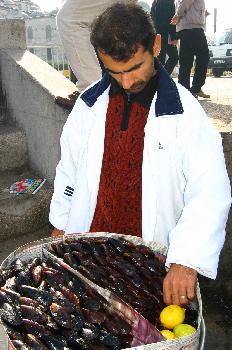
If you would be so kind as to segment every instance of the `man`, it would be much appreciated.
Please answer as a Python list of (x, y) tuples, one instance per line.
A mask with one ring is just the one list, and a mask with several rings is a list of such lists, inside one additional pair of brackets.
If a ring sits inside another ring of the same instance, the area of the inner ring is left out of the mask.
[(160, 36), (155, 34), (150, 16), (137, 5), (115, 4), (103, 12), (93, 24), (91, 36), (91, 41), (104, 65), (106, 72), (101, 80), (91, 85), (78, 99), (64, 127), (61, 138), (61, 159), (57, 167), (53, 197), (51, 202), (50, 221), (54, 227), (53, 236), (78, 232), (95, 231), (115, 232), (140, 236), (147, 241), (154, 241), (168, 246), (166, 265), (170, 268), (164, 281), (164, 301), (168, 304), (185, 304), (194, 298), (197, 272), (211, 278), (216, 277), (219, 254), (226, 236), (224, 231), (230, 203), (230, 188), (222, 150), (221, 139), (208, 120), (197, 100), (182, 85), (176, 85), (155, 57), (160, 53)]
[[(90, 26), (94, 18), (98, 15), (108, 6), (116, 2), (116, 0), (66, 0), (57, 15), (57, 26), (62, 44), (66, 55), (72, 70), (77, 79), (76, 87), (78, 91), (70, 95), (68, 99), (63, 98), (59, 96), (56, 98), (56, 102), (67, 107), (72, 108), (80, 92), (82, 92), (87, 86), (101, 77), (101, 68), (99, 64), (97, 56), (90, 42)], [(121, 2), (137, 2), (137, 0), (121, 0)]]
[[(152, 4), (151, 11), (151, 16), (157, 33), (161, 34), (161, 51), (158, 57), (159, 61), (164, 65), (170, 75), (173, 71), (173, 70), (178, 62), (178, 53), (177, 46), (178, 38), (177, 38), (175, 26), (171, 25), (170, 23), (175, 13), (175, 0), (154, 0)], [(165, 59), (168, 54), (168, 60)]]
[[(176, 25), (176, 30), (180, 39), (179, 62), (180, 64), (178, 80), (180, 84), (190, 90), (195, 97), (210, 98), (210, 96), (202, 91), (202, 87), (205, 83), (208, 63), (209, 61), (209, 51), (206, 37), (204, 32), (205, 28), (205, 21), (206, 17), (205, 2), (204, 0), (178, 0), (178, 3), (176, 13), (171, 22), (174, 25)], [(190, 76), (193, 65), (194, 58), (195, 56), (195, 66), (191, 89), (190, 86)]]

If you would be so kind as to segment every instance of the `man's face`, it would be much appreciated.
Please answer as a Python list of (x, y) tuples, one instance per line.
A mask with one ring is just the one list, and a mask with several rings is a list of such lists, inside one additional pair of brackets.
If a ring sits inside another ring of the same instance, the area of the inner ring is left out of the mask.
[(145, 87), (151, 78), (155, 73), (154, 61), (154, 57), (150, 51), (144, 51), (144, 47), (140, 46), (135, 54), (126, 62), (122, 61), (117, 61), (113, 59), (108, 55), (98, 51), (99, 57), (102, 61), (106, 69), (109, 73), (118, 83), (125, 91), (135, 94), (141, 92)]

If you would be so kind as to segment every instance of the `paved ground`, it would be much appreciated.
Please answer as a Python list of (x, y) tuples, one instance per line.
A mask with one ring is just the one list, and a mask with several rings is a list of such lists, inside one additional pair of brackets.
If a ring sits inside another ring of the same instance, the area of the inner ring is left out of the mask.
[(224, 76), (220, 78), (208, 77), (207, 76), (206, 83), (203, 88), (206, 93), (211, 95), (211, 98), (206, 100), (198, 99), (202, 106), (208, 114), (217, 128), (221, 131), (232, 131), (232, 75), (227, 75), (229, 76)]
[[(216, 281), (211, 281), (205, 278), (200, 278), (200, 284), (203, 303), (203, 312), (206, 323), (206, 341), (204, 350), (232, 350), (232, 283), (230, 277), (224, 280), (224, 276), (220, 271)], [(232, 131), (232, 76), (226, 76), (220, 78), (208, 77), (204, 87), (204, 91), (211, 94), (211, 98), (207, 100), (200, 100), (200, 102), (209, 115), (213, 122), (220, 131)], [(0, 243), (0, 262), (11, 252), (19, 246), (29, 242), (49, 236), (52, 228), (48, 225), (35, 233), (31, 233), (19, 238)]]

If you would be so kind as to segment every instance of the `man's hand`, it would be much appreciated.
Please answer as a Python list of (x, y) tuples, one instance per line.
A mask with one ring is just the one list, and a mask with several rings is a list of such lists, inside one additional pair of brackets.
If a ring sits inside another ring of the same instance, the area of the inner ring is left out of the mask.
[(170, 305), (168, 304), (184, 305), (188, 303), (195, 298), (195, 291), (197, 279), (197, 271), (193, 269), (177, 264), (171, 264), (170, 270), (168, 272), (163, 282), (163, 297), (165, 304)]
[(176, 46), (178, 42), (178, 40), (172, 40), (168, 43), (171, 45)]
[(51, 234), (51, 237), (56, 237), (63, 236), (64, 235), (64, 231), (62, 230), (61, 230), (54, 228), (54, 229)]
[(171, 20), (170, 24), (173, 25), (177, 25), (179, 21), (179, 17), (176, 15), (175, 14)]

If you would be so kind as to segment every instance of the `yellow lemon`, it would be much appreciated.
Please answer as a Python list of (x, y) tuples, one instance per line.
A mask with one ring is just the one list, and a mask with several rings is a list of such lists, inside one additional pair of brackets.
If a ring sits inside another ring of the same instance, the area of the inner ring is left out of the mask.
[(185, 336), (190, 335), (196, 332), (196, 329), (192, 326), (188, 324), (180, 324), (176, 326), (175, 326), (173, 330), (174, 333), (177, 338), (179, 338)]
[(160, 321), (163, 327), (169, 329), (173, 329), (175, 326), (180, 324), (183, 323), (185, 316), (185, 309), (177, 305), (169, 305), (163, 309), (160, 314)]
[(171, 331), (166, 329), (164, 330), (161, 331), (161, 332), (164, 337), (168, 340), (171, 340), (176, 338), (175, 334)]

